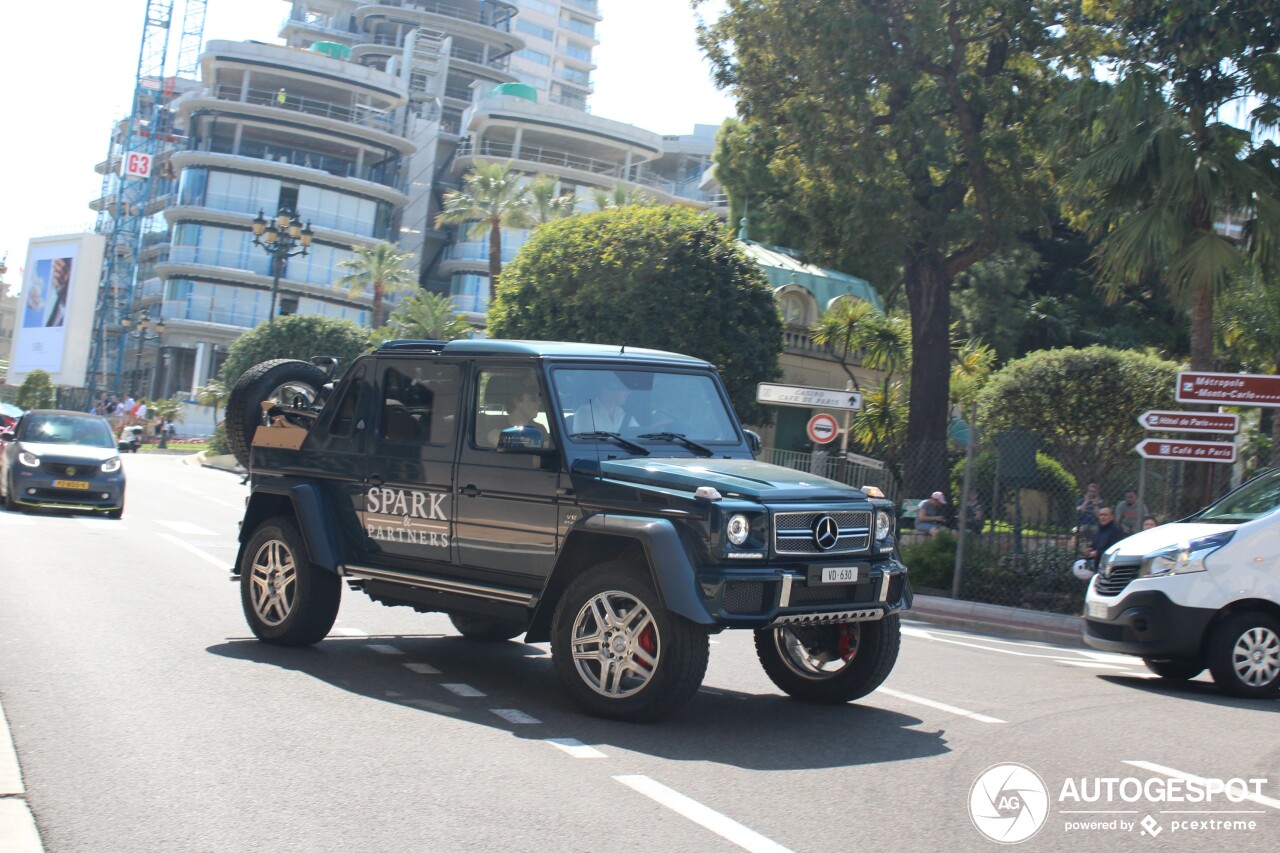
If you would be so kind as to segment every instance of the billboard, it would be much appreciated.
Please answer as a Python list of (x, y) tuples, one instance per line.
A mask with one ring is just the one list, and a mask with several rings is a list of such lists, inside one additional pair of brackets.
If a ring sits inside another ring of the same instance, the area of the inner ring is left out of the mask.
[(33, 239), (29, 242), (7, 383), (19, 385), (30, 371), (39, 369), (50, 373), (54, 384), (75, 387), (84, 385), (105, 238), (96, 234), (78, 234)]

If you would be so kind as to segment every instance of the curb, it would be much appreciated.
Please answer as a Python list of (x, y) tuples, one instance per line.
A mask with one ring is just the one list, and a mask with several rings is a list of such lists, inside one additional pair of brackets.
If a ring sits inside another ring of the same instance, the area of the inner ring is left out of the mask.
[(911, 609), (904, 614), (929, 623), (978, 631), (1015, 638), (1082, 647), (1083, 619), (1078, 616), (1063, 615), (977, 602), (958, 601), (941, 597), (916, 594)]
[(44, 853), (44, 847), (33, 815), (27, 801), (19, 764), (3, 709), (0, 704), (0, 853)]

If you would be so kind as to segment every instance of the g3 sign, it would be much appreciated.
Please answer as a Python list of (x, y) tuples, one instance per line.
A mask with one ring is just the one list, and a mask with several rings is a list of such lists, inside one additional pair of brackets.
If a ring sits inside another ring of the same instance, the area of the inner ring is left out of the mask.
[(122, 178), (148, 178), (152, 167), (152, 155), (139, 152), (126, 152), (122, 164)]

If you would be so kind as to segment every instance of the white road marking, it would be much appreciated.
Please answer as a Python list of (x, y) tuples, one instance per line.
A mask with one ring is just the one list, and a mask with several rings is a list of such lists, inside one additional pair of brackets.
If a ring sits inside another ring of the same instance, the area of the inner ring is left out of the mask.
[[(1208, 784), (1208, 779), (1147, 761), (1125, 760), (1124, 763), (1159, 774), (1187, 781), (1194, 781), (1202, 785)], [(1280, 810), (1280, 800), (1249, 791), (1239, 796), (1244, 799), (1275, 809)]]
[(5, 511), (0, 513), (0, 524), (18, 526), (32, 525), (36, 523), (34, 519), (27, 515), (14, 512)]
[(17, 798), (0, 798), (0, 840), (4, 845), (3, 850), (15, 853), (43, 853), (44, 848), (34, 819), (26, 800)]
[(430, 675), (440, 674), (440, 670), (427, 663), (410, 662), (403, 664), (406, 668), (416, 673)]
[(469, 685), (461, 683), (454, 683), (452, 684), (441, 684), (442, 687), (458, 696), (471, 698), (476, 697), (483, 697), (487, 694)]
[[(1024, 644), (1034, 648), (1041, 648), (1053, 654), (1045, 654), (1001, 648), (984, 644), (988, 642), (1000, 642), (1012, 645), (1025, 645), (1014, 642), (982, 638), (980, 642), (967, 642), (916, 629), (903, 627), (901, 631), (905, 635), (942, 643), (978, 649), (1015, 656), (1060, 661), (1064, 653), (1075, 653), (1084, 654), (1084, 650), (1056, 649), (1050, 646), (1039, 646)], [(1137, 658), (1126, 661), (1122, 655), (1107, 659), (1117, 662), (1124, 662), (1131, 666), (1141, 664)]]
[(789, 849), (694, 800), (648, 777), (640, 775), (614, 776), (618, 781), (734, 844), (753, 853), (790, 853)]
[(387, 644), (371, 644), (366, 647), (382, 654), (393, 655), (401, 655), (405, 653), (395, 646)]
[(607, 758), (605, 754), (573, 738), (551, 738), (546, 742), (575, 758)]
[(221, 569), (227, 571), (231, 568), (229, 561), (216, 557), (193, 545), (175, 536), (161, 533), (157, 536)]
[(0, 796), (8, 796), (21, 795), (25, 793), (20, 768), (15, 749), (13, 745), (6, 717), (2, 705), (0, 705)]
[(517, 709), (503, 709), (490, 709), (491, 712), (509, 722), (515, 724), (527, 725), (540, 724), (542, 721), (524, 712)]
[(368, 636), (367, 632), (357, 628), (343, 627), (335, 628), (331, 632), (342, 636), (355, 637), (363, 637)]
[(184, 535), (207, 536), (213, 536), (217, 534), (199, 525), (186, 521), (173, 521), (156, 519), (154, 522), (171, 530), (176, 533)]
[(106, 529), (124, 531), (128, 529), (118, 520), (102, 518), (86, 517), (76, 517), (76, 521), (83, 526), (92, 529)]
[(237, 503), (212, 496), (203, 491), (182, 485), (181, 490), (218, 505), (230, 508), (243, 510), (244, 506), (244, 502)]
[(461, 709), (455, 706), (423, 699), (406, 699), (403, 703), (419, 708), (437, 713), (450, 714), (460, 713)]
[(1062, 659), (1057, 659), (1056, 662), (1067, 665), (1085, 668), (1092, 668), (1110, 670), (1126, 670), (1128, 667), (1118, 666), (1113, 664), (1094, 661), (1085, 661)]
[(881, 686), (876, 692), (945, 712), (972, 719), (980, 722), (996, 724), (1003, 724), (1007, 721), (947, 704), (905, 693)]

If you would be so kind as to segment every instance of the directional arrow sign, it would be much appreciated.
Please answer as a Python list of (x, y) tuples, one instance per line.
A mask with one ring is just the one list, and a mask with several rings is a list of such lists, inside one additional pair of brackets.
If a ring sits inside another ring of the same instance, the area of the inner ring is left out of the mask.
[(1235, 414), (1149, 410), (1138, 417), (1139, 422), (1146, 430), (1195, 433), (1216, 433), (1235, 434), (1239, 432), (1240, 418)]
[(776, 405), (844, 410), (857, 410), (862, 408), (862, 395), (858, 392), (800, 386), (759, 383), (757, 387), (756, 402)]
[(1177, 459), (1187, 461), (1201, 461), (1231, 463), (1236, 461), (1236, 448), (1235, 443), (1203, 441), (1172, 441), (1160, 439), (1146, 439), (1135, 445), (1135, 449), (1142, 457), (1157, 459)]
[(1194, 372), (1180, 372), (1177, 379), (1176, 398), (1177, 402), (1206, 403), (1258, 407), (1280, 407), (1280, 376)]

